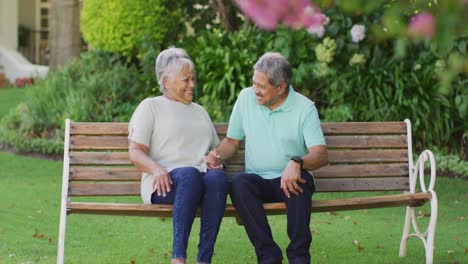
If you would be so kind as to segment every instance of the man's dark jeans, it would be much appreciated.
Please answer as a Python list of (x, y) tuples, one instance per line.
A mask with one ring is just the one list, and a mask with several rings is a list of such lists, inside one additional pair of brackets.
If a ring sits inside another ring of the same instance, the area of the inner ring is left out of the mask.
[(240, 216), (251, 243), (254, 245), (257, 257), (258, 263), (263, 264), (282, 264), (282, 252), (278, 245), (274, 242), (269, 224), (263, 207), (263, 203), (274, 202), (285, 202), (287, 210), (287, 232), (290, 239), (290, 243), (286, 250), (289, 264), (310, 263), (310, 256), (309, 249), (312, 241), (312, 237), (309, 225), (311, 211), (312, 195), (315, 190), (314, 182), (311, 174), (306, 171), (302, 171), (301, 177), (305, 179), (306, 183), (300, 185), (304, 192), (298, 195), (291, 194), (291, 198), (287, 198), (280, 187), (280, 177), (273, 179), (264, 179), (257, 174), (242, 173), (235, 175), (232, 179), (232, 190), (231, 194), (232, 200)]
[(158, 196), (156, 192), (152, 194), (151, 202), (154, 204), (173, 204), (173, 258), (187, 258), (186, 254), (189, 237), (198, 206), (201, 206), (201, 221), (197, 260), (199, 262), (211, 263), (216, 239), (224, 213), (227, 195), (230, 187), (227, 175), (221, 170), (211, 170), (206, 173), (199, 172), (196, 168), (190, 167), (183, 167), (172, 170), (170, 174), (173, 184), (169, 193), (167, 193), (166, 197)]

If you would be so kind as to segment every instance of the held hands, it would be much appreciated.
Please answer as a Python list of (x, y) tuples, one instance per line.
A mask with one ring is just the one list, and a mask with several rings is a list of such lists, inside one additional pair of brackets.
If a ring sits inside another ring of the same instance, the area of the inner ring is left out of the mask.
[(281, 179), (281, 183), (280, 188), (282, 189), (285, 194), (287, 198), (290, 198), (291, 194), (298, 195), (298, 194), (303, 192), (303, 190), (300, 186), (299, 183), (305, 183), (306, 181), (301, 177), (301, 173), (300, 166), (299, 164), (293, 161), (290, 161), (287, 165), (282, 174)]
[(212, 149), (204, 158), (204, 162), (205, 161), (209, 169), (223, 169), (222, 159), (221, 159), (220, 155), (217, 154), (216, 149)]
[(153, 187), (153, 191), (155, 190), (157, 191), (157, 195), (160, 196), (166, 197), (166, 193), (170, 192), (171, 190), (172, 181), (169, 174), (165, 168), (158, 168), (151, 173), (154, 177)]

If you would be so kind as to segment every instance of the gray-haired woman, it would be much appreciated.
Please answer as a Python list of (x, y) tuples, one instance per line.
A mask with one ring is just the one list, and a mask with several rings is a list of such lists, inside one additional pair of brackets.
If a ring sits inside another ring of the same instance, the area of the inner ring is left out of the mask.
[(194, 63), (187, 53), (183, 49), (171, 47), (161, 52), (156, 60), (156, 75), (163, 95), (143, 100), (133, 114), (129, 126), (129, 151), (130, 159), (137, 167), (143, 171), (141, 183), (141, 193), (144, 203), (163, 204), (173, 204), (173, 250), (171, 263), (185, 263), (188, 240), (197, 209), (201, 205), (201, 227), (197, 259), (197, 263), (210, 263), (213, 254), (214, 246), (224, 212), (229, 185), (227, 175), (220, 169), (208, 170), (204, 158), (205, 154), (220, 142), (207, 111), (201, 106), (192, 102), (196, 80)]

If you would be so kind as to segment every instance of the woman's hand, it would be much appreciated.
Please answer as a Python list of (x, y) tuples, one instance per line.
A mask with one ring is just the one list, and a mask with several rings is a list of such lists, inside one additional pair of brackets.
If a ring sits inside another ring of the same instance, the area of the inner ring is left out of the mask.
[(217, 154), (216, 149), (212, 149), (204, 158), (204, 162), (205, 161), (209, 169), (223, 169), (222, 159), (221, 159), (220, 155)]
[(158, 197), (159, 196), (163, 195), (161, 196), (165, 197), (167, 193), (171, 191), (171, 187), (172, 183), (173, 183), (169, 174), (166, 169), (161, 167), (152, 171), (152, 175), (154, 176), (153, 187), (153, 193), (156, 189)]

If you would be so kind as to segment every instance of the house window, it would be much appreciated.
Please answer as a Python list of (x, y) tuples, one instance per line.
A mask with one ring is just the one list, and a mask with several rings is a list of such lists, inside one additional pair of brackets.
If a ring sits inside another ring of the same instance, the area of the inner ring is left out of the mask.
[(41, 40), (48, 40), (48, 32), (46, 31), (41, 31)]
[(41, 16), (47, 16), (48, 14), (48, 9), (46, 8), (41, 8)]
[(46, 18), (42, 18), (41, 21), (41, 28), (47, 29), (48, 27), (48, 19)]

